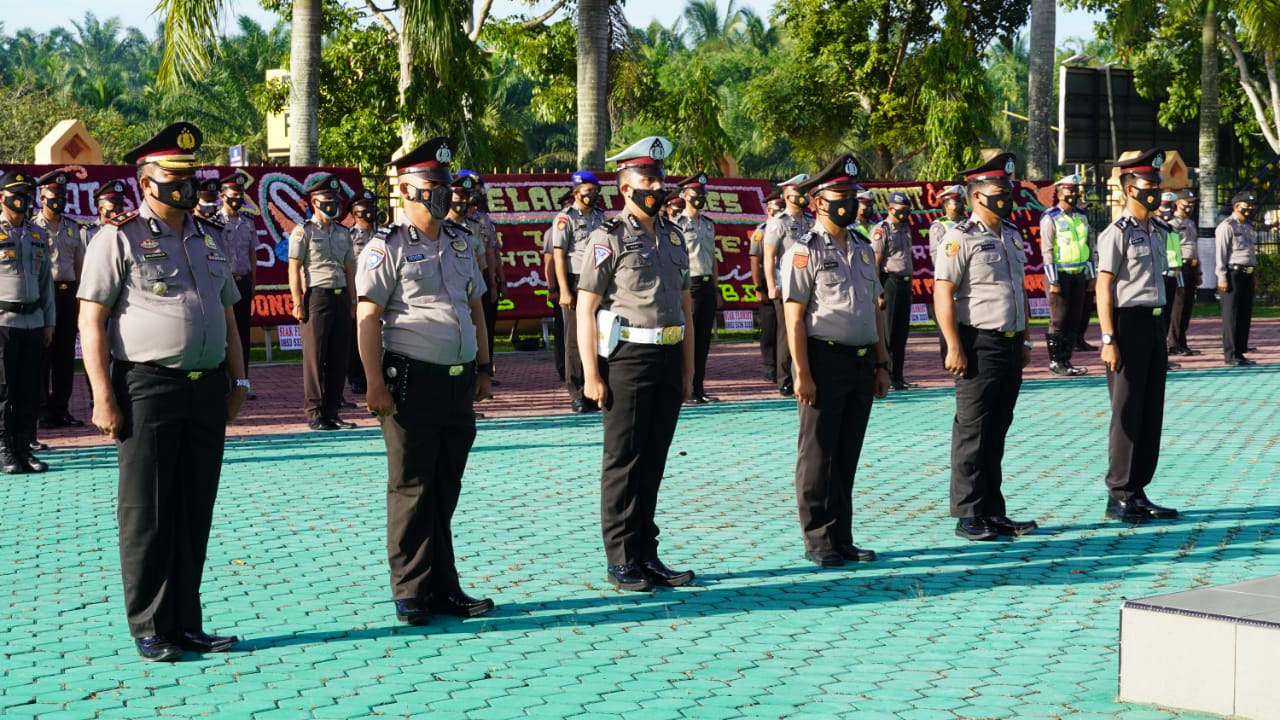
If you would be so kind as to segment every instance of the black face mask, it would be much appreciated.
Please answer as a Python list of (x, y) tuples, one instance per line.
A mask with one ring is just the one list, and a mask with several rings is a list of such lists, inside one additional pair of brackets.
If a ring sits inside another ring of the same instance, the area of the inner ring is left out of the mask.
[(695, 197), (688, 200), (689, 205), (696, 209), (701, 210), (704, 206), (706, 202), (705, 197)]
[(846, 227), (854, 222), (856, 218), (856, 210), (858, 201), (856, 197), (850, 197), (837, 200), (826, 200), (826, 208), (827, 216), (832, 223), (839, 227)]
[(173, 208), (185, 211), (193, 210), (198, 203), (199, 184), (193, 176), (169, 182), (161, 182), (153, 179), (150, 181), (157, 189), (156, 199), (163, 204)]
[(1256, 210), (1252, 208), (1247, 209), (1243, 209), (1239, 212), (1244, 220), (1249, 220), (1255, 215)]
[(1161, 201), (1161, 191), (1157, 188), (1135, 188), (1136, 194), (1132, 197), (1144, 208), (1149, 211), (1153, 211), (1160, 207)]
[(450, 204), (451, 211), (460, 216), (464, 216), (471, 205), (465, 201), (455, 201)]
[(990, 194), (980, 193), (985, 200), (986, 208), (1001, 219), (1006, 219), (1010, 217), (1013, 211), (1012, 194), (1008, 192)]
[(202, 201), (198, 203), (198, 212), (206, 216), (212, 216), (217, 212), (219, 205), (215, 202), (206, 202)]
[(353, 213), (355, 217), (365, 222), (372, 223), (376, 214), (372, 211), (366, 210), (360, 210)]
[(893, 210), (892, 214), (896, 222), (896, 223), (900, 224), (907, 220), (909, 213), (905, 210)]
[(333, 221), (338, 217), (339, 211), (339, 202), (335, 200), (327, 200), (317, 202), (317, 212), (327, 220)]
[(414, 202), (420, 203), (427, 209), (431, 216), (437, 220), (442, 220), (447, 217), (452, 204), (452, 189), (445, 184), (431, 189), (423, 188), (411, 188), (413, 193), (409, 199)]
[(44, 202), (45, 207), (55, 214), (60, 214), (64, 211), (66, 204), (66, 199), (61, 197), (56, 197), (52, 198), (46, 198)]
[(639, 206), (644, 213), (650, 217), (656, 216), (661, 210), (667, 197), (667, 191), (663, 189), (649, 190), (634, 189), (631, 196), (632, 202)]
[(596, 191), (593, 191), (580, 196), (580, 203), (582, 207), (588, 209), (594, 206), (600, 197), (600, 193)]
[(5, 198), (3, 202), (4, 206), (16, 213), (25, 213), (29, 204), (29, 199), (26, 195), (18, 194), (14, 194)]
[(225, 202), (227, 207), (234, 211), (238, 211), (243, 205), (243, 198), (228, 198)]
[(123, 204), (114, 202), (110, 202), (105, 204), (100, 210), (100, 214), (107, 218), (111, 218), (122, 213), (123, 211)]
[(791, 199), (791, 203), (800, 208), (808, 207), (809, 202), (809, 198), (804, 195), (798, 195)]
[(1061, 196), (1061, 202), (1070, 207), (1075, 208), (1079, 200), (1079, 197), (1075, 195), (1065, 195)]

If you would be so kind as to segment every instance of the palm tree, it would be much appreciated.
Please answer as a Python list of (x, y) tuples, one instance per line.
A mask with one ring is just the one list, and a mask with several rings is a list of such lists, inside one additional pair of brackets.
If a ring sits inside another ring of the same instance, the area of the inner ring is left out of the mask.
[(1052, 90), (1055, 64), (1055, 44), (1056, 0), (1031, 0), (1030, 51), (1028, 73), (1028, 128), (1025, 155), (1027, 177), (1033, 179), (1051, 179), (1056, 162), (1051, 156), (1050, 128), (1055, 106)]
[(1219, 69), (1217, 0), (1205, 0), (1201, 40), (1200, 108), (1198, 148), (1199, 152), (1199, 184), (1202, 200), (1199, 210), (1199, 226), (1202, 230), (1215, 227), (1217, 223), (1217, 212), (1219, 109)]
[(608, 77), (610, 46), (611, 0), (579, 0), (578, 8), (577, 67), (578, 143), (577, 160), (579, 169), (603, 170), (608, 126)]
[(716, 43), (725, 44), (736, 34), (743, 23), (742, 12), (735, 7), (735, 0), (729, 0), (722, 19), (716, 0), (691, 0), (683, 11), (682, 16), (688, 26), (688, 31), (695, 47), (708, 43)]

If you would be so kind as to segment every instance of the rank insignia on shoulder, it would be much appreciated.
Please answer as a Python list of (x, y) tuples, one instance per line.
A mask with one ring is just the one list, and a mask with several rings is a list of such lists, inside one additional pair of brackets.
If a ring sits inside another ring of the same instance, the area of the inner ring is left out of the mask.
[(949, 240), (944, 245), (944, 252), (947, 257), (953, 257), (960, 251), (960, 243), (954, 240)]
[(817, 239), (817, 233), (811, 229), (798, 239), (797, 242), (807, 245), (811, 244), (813, 240)]
[(385, 257), (385, 253), (375, 250), (371, 250), (367, 252), (366, 261), (366, 270), (372, 270), (377, 269), (382, 263)]
[(807, 267), (809, 263), (809, 255), (806, 253), (795, 253), (793, 256), (793, 267), (797, 269), (803, 269)]
[(136, 210), (120, 214), (107, 219), (105, 223), (115, 226), (122, 226), (126, 223), (138, 217), (138, 213)]
[(1137, 227), (1137, 221), (1128, 215), (1124, 215), (1115, 221), (1114, 225), (1119, 228), (1123, 229), (1130, 226)]
[(390, 235), (394, 227), (390, 225), (385, 225), (378, 228), (373, 235), (374, 238), (385, 241)]
[(1017, 224), (1012, 221), (1008, 219), (1002, 219), (1001, 221), (1003, 226), (1010, 229), (1018, 230)]
[(618, 226), (620, 221), (617, 217), (608, 219), (601, 224), (601, 228), (607, 231), (611, 231)]
[(458, 241), (453, 241), (449, 244), (455, 251), (460, 252), (464, 252), (468, 249), (468, 245), (465, 241), (457, 240)]
[(972, 220), (967, 219), (959, 222), (955, 225), (956, 229), (962, 232), (967, 232), (974, 227)]
[(598, 268), (608, 260), (613, 254), (612, 249), (606, 245), (597, 244), (592, 247), (593, 257), (593, 267)]

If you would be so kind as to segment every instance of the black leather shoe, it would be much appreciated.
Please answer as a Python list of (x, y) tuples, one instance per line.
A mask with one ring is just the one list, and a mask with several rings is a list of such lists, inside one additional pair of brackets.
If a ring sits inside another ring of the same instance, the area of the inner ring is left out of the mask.
[(495, 608), (493, 600), (472, 598), (460, 590), (447, 593), (440, 593), (433, 595), (430, 601), (431, 612), (465, 618), (482, 616)]
[(779, 391), (780, 395), (785, 398), (789, 398), (794, 397), (794, 390), (792, 386), (783, 386)]
[(1006, 516), (993, 516), (986, 518), (987, 525), (994, 529), (997, 534), (1002, 536), (1017, 537), (1028, 534), (1038, 528), (1037, 522), (1033, 521), (1016, 521), (1011, 519)]
[(339, 401), (338, 406), (339, 409), (354, 409), (357, 407), (355, 403), (343, 399)]
[(806, 551), (804, 557), (807, 560), (822, 567), (836, 567), (845, 565), (845, 560), (839, 553), (834, 550), (826, 551)]
[(363, 383), (351, 383), (350, 386), (351, 389), (354, 394), (367, 394), (367, 385)]
[(996, 539), (999, 533), (984, 518), (970, 517), (968, 518), (959, 518), (954, 532), (957, 536), (970, 541), (988, 541)]
[(1130, 524), (1141, 524), (1150, 519), (1150, 515), (1136, 507), (1132, 501), (1127, 502), (1109, 498), (1104, 515), (1106, 519), (1119, 521)]
[(42, 473), (48, 471), (48, 465), (32, 455), (29, 451), (23, 452), (20, 450), (17, 454), (18, 458), (25, 467), (27, 472), (38, 473)]
[(1185, 356), (1190, 354), (1187, 348), (1177, 347), (1168, 348), (1168, 356)]
[(177, 644), (184, 650), (203, 653), (213, 653), (226, 652), (235, 646), (239, 641), (238, 636), (217, 636), (208, 634), (202, 631), (195, 631), (191, 632), (184, 632), (177, 640)]
[(1183, 367), (1180, 363), (1172, 361), (1167, 361), (1167, 372), (1170, 372), (1179, 370)]
[(0, 470), (5, 474), (21, 474), (27, 472), (27, 466), (14, 451), (8, 447), (0, 446)]
[(571, 411), (574, 413), (583, 413), (588, 412), (583, 402), (584, 401), (574, 400), (571, 403)]
[(183, 650), (179, 645), (168, 639), (160, 636), (149, 636), (135, 639), (135, 644), (139, 655), (146, 661), (175, 661), (181, 657)]
[(418, 601), (410, 599), (404, 599), (402, 600), (395, 600), (396, 616), (399, 621), (416, 626), (424, 625), (428, 623), (430, 619), (430, 613), (428, 609), (420, 605)]
[(860, 548), (851, 544), (843, 544), (836, 547), (837, 552), (844, 560), (852, 562), (870, 562), (876, 560), (877, 555), (875, 551), (870, 549)]
[(38, 440), (32, 440), (28, 445), (29, 449), (34, 452), (37, 451), (44, 451), (49, 450), (49, 446), (43, 443)]
[(1179, 517), (1179, 513), (1177, 509), (1162, 506), (1155, 504), (1145, 497), (1134, 497), (1129, 504), (1138, 511), (1145, 513), (1152, 518), (1159, 519), (1171, 519)]
[(314, 418), (307, 423), (310, 429), (318, 431), (330, 431), (340, 429), (326, 418)]
[(40, 429), (55, 429), (63, 426), (61, 419), (48, 416), (44, 416), (39, 419), (38, 425)]
[(1202, 355), (1201, 351), (1199, 351), (1188, 347), (1183, 349), (1187, 356), (1193, 356)]
[(339, 417), (328, 418), (328, 422), (333, 425), (337, 429), (349, 429), (357, 427), (355, 423), (343, 420)]
[(693, 394), (686, 400), (686, 404), (705, 404), (708, 402), (705, 397), (697, 394)]
[(676, 571), (668, 567), (659, 559), (655, 558), (642, 563), (641, 569), (644, 576), (655, 585), (674, 587), (689, 585), (695, 579), (695, 574), (692, 570)]
[(69, 413), (66, 413), (61, 419), (62, 424), (69, 427), (80, 427), (84, 426), (84, 422), (77, 419)]
[(607, 571), (607, 581), (620, 590), (646, 592), (652, 590), (652, 583), (645, 575), (638, 565), (634, 564), (610, 566)]
[(1242, 355), (1237, 358), (1237, 360), (1239, 365), (1244, 366), (1253, 366), (1257, 364), (1256, 361), (1247, 358)]

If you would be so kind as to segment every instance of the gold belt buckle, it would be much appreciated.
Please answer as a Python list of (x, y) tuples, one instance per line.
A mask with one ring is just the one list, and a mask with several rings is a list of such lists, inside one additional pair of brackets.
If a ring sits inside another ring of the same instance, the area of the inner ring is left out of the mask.
[(334, 290), (334, 294), (338, 296), (342, 295), (344, 288), (338, 288)]
[(460, 376), (463, 372), (464, 367), (461, 365), (454, 365), (449, 367), (449, 377), (455, 377)]
[(203, 376), (203, 372), (198, 371), (195, 371), (187, 373), (187, 378), (192, 381), (197, 381)]
[(69, 289), (69, 285), (66, 283), (61, 283), (58, 285), (58, 289), (61, 290), (65, 291), (65, 290)]
[(1153, 316), (1161, 316), (1163, 312), (1163, 307), (1153, 307), (1152, 312)]
[(1253, 266), (1249, 266), (1245, 268), (1244, 269), (1245, 274), (1253, 274), (1255, 268)]
[(1003, 337), (1008, 338), (1012, 338), (1017, 335), (1017, 331), (1003, 331), (1002, 333)]
[(857, 352), (857, 357), (864, 357), (867, 353), (867, 348), (863, 347), (864, 348), (859, 348)]
[(660, 341), (662, 345), (674, 345), (680, 341), (681, 328), (677, 326), (668, 326), (662, 328), (660, 335)]

